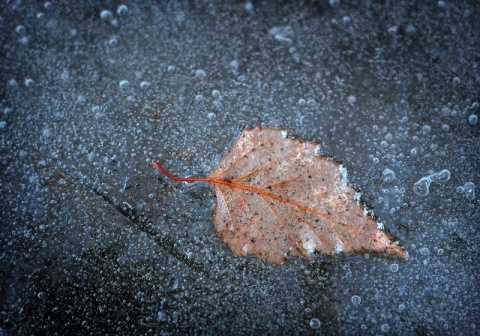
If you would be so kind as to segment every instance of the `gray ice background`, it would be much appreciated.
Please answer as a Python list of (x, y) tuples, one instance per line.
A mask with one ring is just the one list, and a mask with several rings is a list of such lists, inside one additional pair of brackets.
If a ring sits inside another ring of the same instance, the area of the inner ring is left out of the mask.
[[(0, 8), (0, 178), (0, 335), (133, 334), (323, 334), (478, 335), (480, 326), (479, 264), (480, 228), (479, 196), (480, 6), (477, 1), (364, 1), (326, 0), (297, 2), (109, 1), (64, 1), (2, 1)], [(214, 198), (208, 185), (177, 183), (162, 178), (149, 163), (155, 158), (173, 173), (184, 176), (208, 174), (245, 126), (281, 126), (298, 138), (321, 143), (323, 152), (346, 165), (351, 181), (384, 226), (410, 254), (408, 261), (370, 253), (329, 257), (316, 254), (312, 261), (292, 257), (280, 268), (253, 257), (236, 257), (216, 235), (211, 218)]]

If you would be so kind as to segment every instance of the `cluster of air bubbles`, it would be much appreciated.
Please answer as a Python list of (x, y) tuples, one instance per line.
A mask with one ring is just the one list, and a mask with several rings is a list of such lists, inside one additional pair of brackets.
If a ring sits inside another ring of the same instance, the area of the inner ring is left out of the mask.
[[(101, 10), (100, 15), (101, 20), (105, 21), (109, 21), (110, 24), (114, 26), (118, 26), (118, 21), (114, 16), (112, 12), (112, 11), (104, 9), (105, 10)], [(128, 9), (129, 8), (125, 5), (121, 4), (117, 7), (116, 12), (116, 14), (119, 16), (125, 15), (127, 13)]]
[(423, 177), (414, 184), (414, 188), (413, 189), (415, 193), (419, 196), (427, 196), (429, 193), (429, 188), (431, 183), (433, 182), (440, 183), (448, 181), (450, 178), (450, 171), (446, 169), (443, 170), (432, 174), (431, 174), (427, 176)]
[(475, 184), (472, 182), (467, 182), (462, 186), (460, 186), (456, 188), (457, 192), (464, 194), (467, 199), (470, 200), (470, 201), (475, 199)]
[(321, 321), (317, 318), (312, 318), (309, 323), (309, 324), (312, 329), (316, 329), (320, 328), (321, 324)]

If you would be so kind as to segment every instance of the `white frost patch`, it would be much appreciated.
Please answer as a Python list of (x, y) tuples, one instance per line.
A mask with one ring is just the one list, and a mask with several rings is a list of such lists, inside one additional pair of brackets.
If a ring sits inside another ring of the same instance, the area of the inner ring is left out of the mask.
[(340, 254), (342, 252), (343, 248), (343, 244), (340, 242), (336, 244), (333, 250), (333, 253), (336, 254)]
[(248, 243), (246, 244), (242, 247), (242, 251), (246, 253), (248, 253), (249, 244)]
[(286, 130), (282, 130), (281, 133), (282, 137), (285, 138), (287, 137), (288, 133)]
[(340, 254), (343, 250), (343, 243), (339, 237), (337, 236), (335, 240), (336, 240), (336, 242), (333, 251), (334, 254)]
[(293, 32), (291, 26), (278, 26), (270, 29), (269, 29), (268, 33), (274, 37), (276, 41), (283, 42), (288, 42), (288, 43), (292, 42)]
[(349, 184), (348, 183), (348, 173), (346, 167), (344, 165), (340, 164), (339, 166), (339, 170), (342, 177), (342, 183), (345, 185)]
[(373, 210), (368, 209), (365, 207), (363, 212), (365, 216), (368, 216), (375, 217)]
[(385, 228), (383, 223), (379, 222), (377, 222), (377, 228), (381, 230), (384, 230)]
[(303, 242), (303, 248), (309, 252), (309, 254), (313, 254), (315, 249), (316, 244), (313, 240), (309, 239)]

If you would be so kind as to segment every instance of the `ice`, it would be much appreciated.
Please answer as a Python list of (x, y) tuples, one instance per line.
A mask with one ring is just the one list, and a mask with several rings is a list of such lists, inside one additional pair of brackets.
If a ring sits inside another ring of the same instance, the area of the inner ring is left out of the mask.
[[(357, 6), (345, 1), (265, 2), (118, 1), (95, 5), (85, 2), (3, 1), (0, 5), (1, 56), (0, 143), (0, 270), (1, 334), (269, 334), (413, 334), (479, 335), (478, 251), (480, 218), (476, 188), (479, 184), (478, 136), (479, 96), (477, 10), (475, 2), (367, 2)], [(167, 182), (150, 166), (153, 158), (179, 176), (206, 176), (246, 126), (282, 126), (292, 137), (321, 144), (312, 154), (331, 159), (348, 169), (348, 182), (358, 190), (350, 195), (374, 211), (380, 225), (410, 253), (407, 260), (376, 253), (325, 255), (312, 253), (311, 260), (289, 257), (283, 266), (273, 266), (259, 258), (235, 256), (216, 234), (211, 217), (215, 202), (209, 185)]]

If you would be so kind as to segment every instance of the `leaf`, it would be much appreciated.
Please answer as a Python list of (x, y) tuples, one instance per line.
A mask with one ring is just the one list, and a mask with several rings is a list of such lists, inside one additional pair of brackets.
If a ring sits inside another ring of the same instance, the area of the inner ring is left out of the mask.
[(343, 180), (341, 166), (330, 159), (318, 155), (317, 144), (287, 138), (285, 130), (258, 127), (254, 129), (244, 129), (237, 140), (207, 177), (197, 177), (183, 178), (170, 174), (156, 162), (151, 162), (162, 174), (176, 181), (195, 182), (204, 181), (210, 184), (215, 194), (215, 208), (213, 218), (216, 230), (222, 240), (228, 244), (235, 254), (241, 255), (252, 254), (276, 264), (282, 264), (288, 254), (310, 258), (314, 250), (330, 255), (334, 254), (366, 251), (381, 252), (406, 258), (406, 254), (401, 247), (394, 244), (391, 237), (385, 232), (378, 229), (376, 221), (365, 213), (364, 208), (358, 205), (354, 198), (356, 191)]

